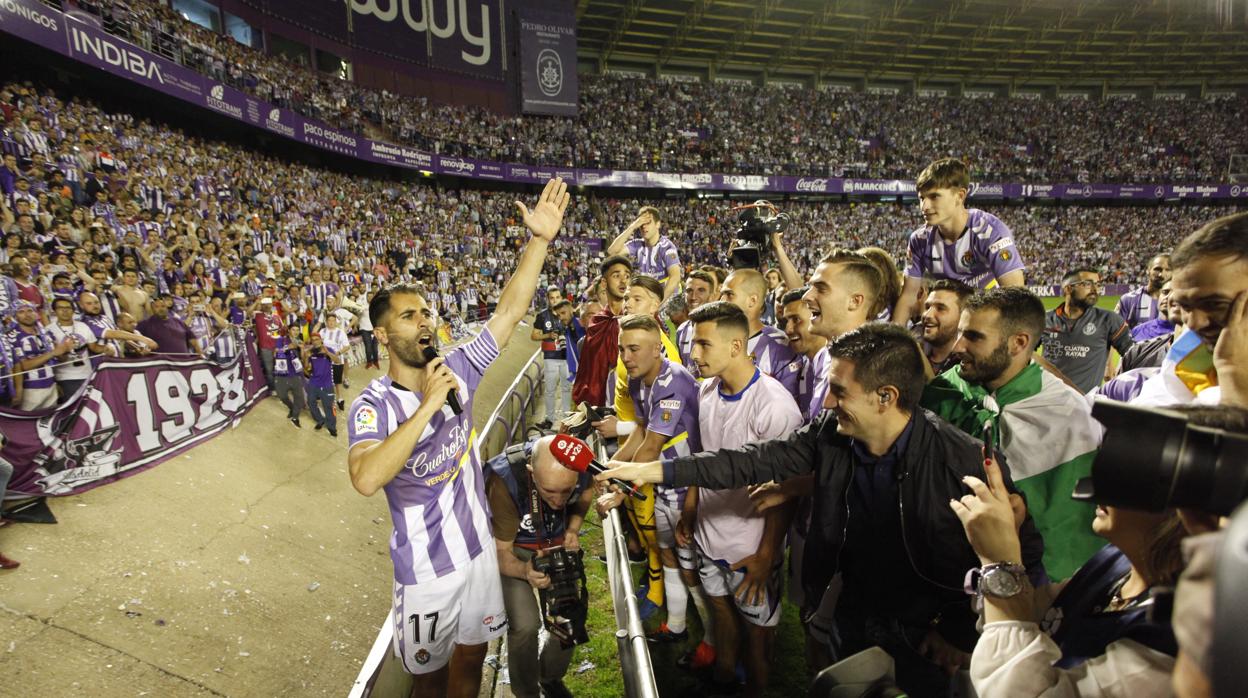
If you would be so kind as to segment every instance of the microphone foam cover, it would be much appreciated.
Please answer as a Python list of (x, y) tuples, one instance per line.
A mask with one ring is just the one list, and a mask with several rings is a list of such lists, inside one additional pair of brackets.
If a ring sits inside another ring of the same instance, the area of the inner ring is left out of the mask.
[(559, 463), (571, 470), (582, 473), (586, 472), (593, 459), (593, 452), (589, 445), (580, 439), (566, 434), (556, 434), (551, 442), (549, 447), (552, 454)]

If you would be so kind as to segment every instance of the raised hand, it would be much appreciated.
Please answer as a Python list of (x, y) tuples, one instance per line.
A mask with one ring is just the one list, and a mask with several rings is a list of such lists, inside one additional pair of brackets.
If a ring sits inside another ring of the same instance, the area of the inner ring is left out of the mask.
[(534, 236), (549, 242), (554, 240), (562, 224), (564, 214), (570, 202), (570, 196), (567, 192), (567, 187), (561, 178), (556, 177), (548, 181), (539, 198), (538, 202), (531, 211), (522, 201), (514, 202), (525, 225)]

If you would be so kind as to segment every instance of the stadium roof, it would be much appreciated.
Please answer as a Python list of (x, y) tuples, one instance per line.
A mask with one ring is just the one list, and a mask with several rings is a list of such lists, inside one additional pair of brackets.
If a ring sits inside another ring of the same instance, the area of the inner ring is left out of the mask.
[(667, 72), (694, 71), (702, 75), (810, 79), (856, 78), (975, 84), (1054, 85), (1082, 84), (1113, 85), (1248, 85), (1248, 5), (1229, 0), (576, 0), (580, 56), (603, 61), (608, 68), (649, 68)]

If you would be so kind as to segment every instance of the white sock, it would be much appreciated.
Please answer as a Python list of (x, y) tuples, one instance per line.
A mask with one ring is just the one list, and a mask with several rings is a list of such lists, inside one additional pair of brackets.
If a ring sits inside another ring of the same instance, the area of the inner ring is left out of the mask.
[(689, 595), (677, 568), (663, 567), (664, 590), (666, 595), (667, 621), (668, 629), (673, 633), (685, 632), (688, 600)]
[(709, 646), (714, 647), (714, 618), (708, 607), (705, 594), (701, 585), (689, 589), (689, 596), (693, 601), (702, 622), (704, 634), (702, 640)]

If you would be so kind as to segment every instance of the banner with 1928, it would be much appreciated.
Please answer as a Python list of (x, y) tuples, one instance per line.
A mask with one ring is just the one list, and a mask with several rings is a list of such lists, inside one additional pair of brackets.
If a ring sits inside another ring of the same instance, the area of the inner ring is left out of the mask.
[(221, 365), (205, 360), (155, 358), (103, 360), (92, 378), (71, 400), (52, 410), (29, 413), (0, 408), (0, 458), (14, 466), (14, 474), (8, 486), (9, 497), (75, 494), (148, 469), (230, 428), (267, 392), (255, 349), (251, 346), (229, 364)]

